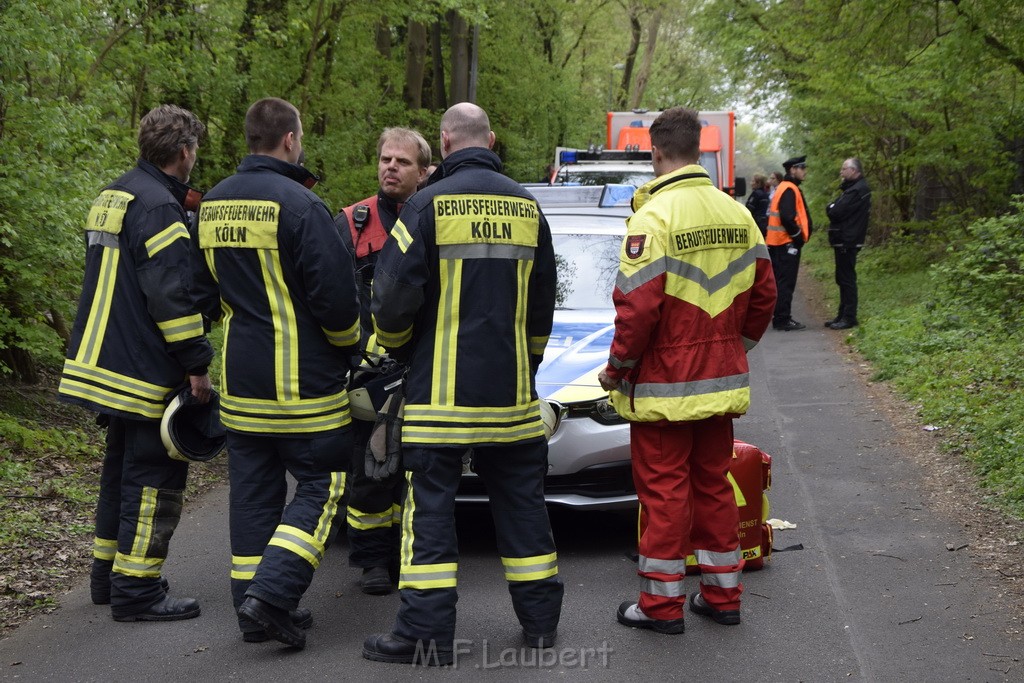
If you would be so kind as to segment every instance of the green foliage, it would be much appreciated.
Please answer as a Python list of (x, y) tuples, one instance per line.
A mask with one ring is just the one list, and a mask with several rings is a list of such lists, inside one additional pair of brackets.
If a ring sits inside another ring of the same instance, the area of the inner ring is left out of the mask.
[[(946, 250), (933, 249), (913, 238), (904, 237), (882, 249), (866, 249), (858, 261), (861, 324), (849, 338), (877, 370), (874, 379), (890, 383), (917, 407), (921, 423), (938, 426), (944, 448), (952, 455), (965, 455), (975, 466), (994, 501), (1018, 516), (1024, 516), (1024, 461), (1019, 457), (1024, 443), (1024, 404), (1019, 400), (1024, 384), (1024, 337), (1020, 334), (1022, 298), (1022, 219), (1019, 198), (1013, 201), (1019, 212), (996, 218), (978, 220), (963, 229), (963, 238)], [(833, 273), (830, 248), (812, 242), (807, 263), (821, 279), (830, 281)]]
[(1024, 228), (1024, 197), (1018, 196), (1013, 199), (1014, 213), (980, 220), (968, 226), (964, 237), (949, 247), (949, 258), (936, 265), (934, 274), (940, 298), (944, 305), (950, 305), (957, 310), (966, 312), (983, 311), (987, 319), (998, 322), (1001, 329), (1019, 334), (1024, 318), (1021, 312), (1024, 305)]

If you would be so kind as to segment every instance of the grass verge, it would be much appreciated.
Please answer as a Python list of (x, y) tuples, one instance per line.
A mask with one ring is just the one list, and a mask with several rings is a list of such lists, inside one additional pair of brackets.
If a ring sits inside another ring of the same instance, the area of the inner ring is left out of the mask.
[[(948, 282), (948, 270), (937, 263), (959, 257), (951, 252), (936, 263), (934, 251), (927, 253), (910, 244), (863, 250), (858, 261), (859, 313), (860, 325), (849, 334), (848, 341), (874, 366), (874, 379), (887, 381), (915, 407), (923, 424), (938, 430), (944, 452), (953, 457), (964, 456), (978, 473), (987, 501), (1018, 518), (1024, 518), (1024, 405), (1020, 398), (1024, 379), (1024, 338), (1019, 330), (984, 306), (972, 305), (971, 297), (946, 296), (957, 283)], [(829, 303), (838, 301), (832, 252), (823, 239), (817, 240), (806, 251), (806, 264), (812, 275), (823, 282)]]

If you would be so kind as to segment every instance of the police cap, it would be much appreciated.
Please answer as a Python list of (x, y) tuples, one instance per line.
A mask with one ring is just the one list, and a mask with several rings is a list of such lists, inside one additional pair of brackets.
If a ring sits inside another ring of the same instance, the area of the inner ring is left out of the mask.
[(791, 167), (806, 167), (806, 156), (793, 157), (783, 162), (783, 166), (788, 172)]

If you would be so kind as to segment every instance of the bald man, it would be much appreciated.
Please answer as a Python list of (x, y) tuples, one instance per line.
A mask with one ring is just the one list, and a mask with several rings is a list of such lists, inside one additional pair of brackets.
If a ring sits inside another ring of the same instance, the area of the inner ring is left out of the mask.
[(534, 379), (551, 330), (555, 298), (555, 264), (549, 227), (533, 196), (502, 173), (502, 162), (491, 150), (495, 140), (486, 112), (475, 104), (459, 103), (443, 114), (440, 127), (442, 162), (426, 186), (407, 202), (380, 256), (373, 285), (371, 307), (378, 341), (396, 358), (409, 363), (402, 443), (407, 488), (402, 520), (400, 587), (401, 604), (392, 632), (368, 637), (362, 655), (374, 661), (440, 665), (453, 663), (458, 547), (455, 532), (454, 501), (462, 470), (462, 455), (472, 448), (474, 470), (487, 487), (505, 576), (527, 647), (546, 648), (554, 644), (564, 590), (542, 490), (548, 452)]

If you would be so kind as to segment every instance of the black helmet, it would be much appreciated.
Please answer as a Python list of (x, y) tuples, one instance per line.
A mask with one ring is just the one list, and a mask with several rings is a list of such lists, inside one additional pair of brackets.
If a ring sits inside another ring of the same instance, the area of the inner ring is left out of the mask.
[(190, 387), (186, 386), (176, 394), (165, 410), (161, 421), (160, 430), (162, 441), (172, 459), (184, 461), (204, 462), (212, 459), (224, 449), (226, 442), (226, 431), (220, 421), (219, 395), (212, 389), (209, 403), (202, 404), (192, 395)]
[(353, 373), (348, 386), (349, 407), (352, 417), (359, 420), (374, 422), (386, 399), (399, 385), (405, 371), (404, 367), (390, 358), (384, 358), (379, 365), (363, 365)]

